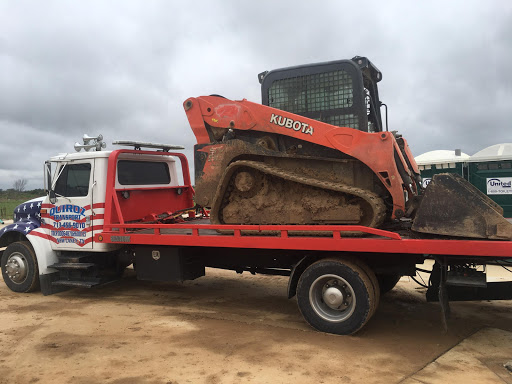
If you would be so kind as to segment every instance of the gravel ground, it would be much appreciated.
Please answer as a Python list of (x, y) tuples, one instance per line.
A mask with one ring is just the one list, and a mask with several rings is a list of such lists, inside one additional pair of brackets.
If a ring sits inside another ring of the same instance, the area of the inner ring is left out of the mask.
[(356, 336), (337, 336), (313, 331), (302, 319), (294, 300), (286, 300), (286, 277), (238, 275), (229, 271), (208, 270), (206, 277), (183, 284), (138, 282), (130, 270), (122, 280), (97, 289), (77, 289), (50, 296), (43, 296), (39, 293), (15, 294), (0, 282), (0, 382), (17, 383), (41, 382), (64, 383), (305, 383), (397, 383), (410, 377), (467, 337), (484, 327), (492, 327), (512, 331), (512, 315), (510, 302), (452, 303), (453, 316), (448, 334), (442, 334), (438, 304), (424, 302), (423, 290), (404, 278), (392, 292), (384, 296), (374, 318)]
[[(310, 328), (301, 317), (295, 301), (286, 299), (287, 277), (239, 274), (233, 272), (208, 269), (205, 277), (183, 283), (154, 283), (138, 281), (130, 269), (121, 280), (97, 289), (76, 289), (45, 297), (39, 293), (14, 294), (0, 281), (0, 383), (315, 383), (436, 383), (455, 382), (467, 359), (442, 357), (465, 339), (488, 327), (503, 330), (473, 341), (473, 350), (478, 352), (482, 338), (503, 354), (499, 359), (512, 358), (492, 337), (503, 339), (503, 333), (512, 332), (512, 303), (505, 301), (452, 303), (452, 317), (447, 335), (442, 332), (438, 303), (426, 303), (424, 297), (425, 290), (403, 277), (395, 289), (383, 297), (377, 312), (364, 329), (354, 336), (339, 336), (320, 333)], [(495, 373), (490, 365), (484, 364), (490, 371), (483, 381), (476, 376), (465, 377), (461, 382), (506, 382), (508, 372)], [(491, 279), (505, 279), (507, 271), (490, 267)], [(449, 375), (433, 375), (439, 361), (444, 362), (443, 368)], [(475, 353), (470, 359), (481, 361), (481, 355)]]

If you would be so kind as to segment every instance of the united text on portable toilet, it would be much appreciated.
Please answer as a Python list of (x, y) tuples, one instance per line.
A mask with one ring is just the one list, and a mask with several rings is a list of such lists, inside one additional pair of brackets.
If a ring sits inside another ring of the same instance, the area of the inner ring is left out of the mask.
[(424, 153), (414, 158), (417, 162), (422, 177), (423, 187), (426, 187), (435, 174), (446, 173), (455, 173), (463, 177), (467, 177), (464, 162), (471, 157), (459, 149), (454, 150), (436, 150)]
[(512, 218), (512, 143), (503, 143), (490, 146), (474, 154), (468, 161), (468, 180), (476, 187), (487, 195), (504, 209), (504, 217), (508, 218)]

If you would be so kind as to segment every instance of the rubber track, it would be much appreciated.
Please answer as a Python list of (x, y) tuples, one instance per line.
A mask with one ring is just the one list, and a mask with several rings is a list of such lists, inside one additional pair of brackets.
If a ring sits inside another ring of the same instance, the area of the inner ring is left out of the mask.
[[(371, 207), (374, 213), (371, 223), (366, 226), (377, 228), (382, 224), (386, 216), (386, 208), (382, 199), (376, 194), (367, 190), (334, 182), (323, 181), (300, 175), (293, 172), (283, 171), (281, 168), (255, 161), (244, 160), (240, 160), (229, 165), (224, 173), (223, 182), (217, 191), (215, 202), (220, 198), (219, 194), (222, 193), (222, 198), (224, 198), (225, 193), (228, 188), (226, 184), (231, 181), (231, 176), (238, 167), (246, 167), (255, 169), (267, 174), (281, 178), (286, 180), (319, 188), (343, 193), (361, 198), (367, 202)], [(219, 207), (219, 212), (224, 204)], [(214, 207), (219, 205), (214, 203)]]

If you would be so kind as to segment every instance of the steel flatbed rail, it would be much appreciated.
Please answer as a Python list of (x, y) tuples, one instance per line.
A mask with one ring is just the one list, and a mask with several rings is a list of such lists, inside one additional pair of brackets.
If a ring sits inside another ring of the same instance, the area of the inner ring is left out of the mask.
[[(353, 252), (410, 254), (433, 255), (512, 258), (512, 241), (425, 239), (414, 239), (402, 237), (398, 233), (362, 226), (314, 225), (214, 225), (203, 223), (185, 224), (114, 224), (106, 225), (102, 233), (94, 236), (94, 242), (124, 244), (238, 248)], [(367, 235), (357, 237), (343, 236), (342, 232), (361, 232)], [(276, 235), (263, 234), (272, 230)], [(326, 231), (333, 234), (325, 237)], [(302, 234), (296, 232), (308, 232), (308, 234)], [(216, 231), (223, 230), (223, 234)], [(315, 237), (312, 233), (319, 233)], [(244, 233), (251, 230), (250, 234)]]

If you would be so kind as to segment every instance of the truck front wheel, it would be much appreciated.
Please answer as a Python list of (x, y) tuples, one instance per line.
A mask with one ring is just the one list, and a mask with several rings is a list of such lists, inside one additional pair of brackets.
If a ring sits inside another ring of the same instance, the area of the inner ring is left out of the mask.
[(10, 244), (2, 254), (1, 262), (2, 276), (8, 288), (15, 292), (30, 292), (36, 290), (39, 286), (39, 274), (36, 256), (29, 242), (25, 241), (21, 241)]
[(355, 333), (365, 325), (372, 315), (377, 304), (376, 292), (379, 287), (374, 287), (372, 276), (367, 275), (374, 273), (370, 269), (366, 270), (355, 263), (348, 260), (338, 259), (324, 259), (314, 263), (308, 267), (300, 277), (297, 289), (297, 297), (299, 309), (307, 322), (316, 329), (325, 332), (344, 335)]

